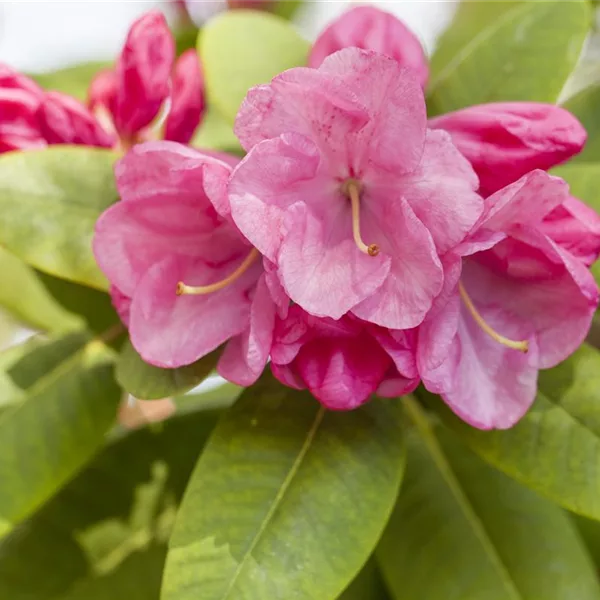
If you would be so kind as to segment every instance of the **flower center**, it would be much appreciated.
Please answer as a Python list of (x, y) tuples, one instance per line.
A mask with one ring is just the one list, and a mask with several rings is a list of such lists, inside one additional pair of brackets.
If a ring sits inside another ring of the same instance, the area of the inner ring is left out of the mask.
[(212, 293), (220, 290), (228, 286), (242, 276), (255, 261), (259, 257), (259, 253), (257, 249), (253, 248), (244, 260), (235, 271), (221, 281), (205, 286), (189, 286), (182, 282), (178, 282), (175, 292), (177, 296), (186, 295), (203, 295)]
[(461, 282), (458, 285), (460, 295), (467, 308), (477, 324), (484, 332), (497, 342), (506, 347), (527, 353), (529, 344), (527, 340), (515, 341), (503, 336), (495, 331), (483, 318), (474, 305)]
[(361, 185), (359, 181), (352, 179), (347, 179), (342, 186), (342, 193), (348, 197), (351, 202), (353, 235), (355, 243), (360, 251), (370, 256), (374, 257), (379, 254), (379, 246), (375, 244), (366, 245), (362, 239), (360, 231), (360, 197)]

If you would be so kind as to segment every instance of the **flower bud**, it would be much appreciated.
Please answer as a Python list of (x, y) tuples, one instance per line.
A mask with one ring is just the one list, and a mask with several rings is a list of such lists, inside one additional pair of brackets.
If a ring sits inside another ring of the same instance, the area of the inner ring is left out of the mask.
[(445, 130), (451, 134), (453, 143), (471, 163), (480, 180), (480, 194), (487, 196), (517, 180), (526, 173), (535, 169), (547, 170), (580, 152), (586, 140), (586, 131), (576, 118), (567, 111), (555, 105), (523, 102), (486, 104), (470, 107), (431, 119), (428, 124), (429, 128)]
[(114, 118), (117, 89), (117, 79), (115, 71), (111, 69), (103, 69), (96, 74), (93, 79), (88, 90), (87, 105), (94, 114), (100, 113), (102, 109), (108, 111), (110, 118)]
[(190, 141), (201, 120), (205, 108), (204, 89), (204, 81), (200, 63), (195, 49), (190, 49), (182, 54), (175, 64), (172, 76), (171, 108), (166, 121), (165, 139), (185, 143)]
[(323, 31), (316, 41), (309, 56), (309, 67), (318, 68), (326, 57), (339, 50), (348, 47), (353, 47), (380, 52), (393, 58), (402, 66), (411, 69), (417, 77), (422, 87), (426, 85), (429, 73), (428, 63), (421, 45), (416, 36), (394, 15), (371, 6), (359, 6), (346, 12)]
[(115, 140), (103, 130), (100, 125), (86, 107), (70, 96), (57, 92), (48, 92), (39, 108), (38, 115), (41, 133), (49, 144), (72, 144), (103, 147), (112, 147)]
[(116, 70), (118, 90), (115, 111), (115, 126), (122, 137), (130, 137), (151, 123), (158, 113), (163, 103), (170, 94), (170, 76), (175, 56), (175, 46), (173, 38), (163, 14), (155, 10), (146, 14), (135, 22), (129, 32), (122, 52), (117, 62)]

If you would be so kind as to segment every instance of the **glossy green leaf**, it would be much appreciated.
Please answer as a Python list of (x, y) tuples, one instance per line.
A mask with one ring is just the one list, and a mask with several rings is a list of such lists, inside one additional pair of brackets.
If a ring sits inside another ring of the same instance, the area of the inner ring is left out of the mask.
[(168, 539), (177, 509), (194, 464), (208, 434), (216, 421), (216, 413), (196, 413), (168, 420), (160, 429), (153, 427), (128, 434), (105, 449), (71, 482), (43, 508), (0, 542), (0, 597), (12, 600), (158, 600)]
[(454, 415), (439, 398), (422, 392), (422, 397), (462, 439), (468, 445), (491, 464), (521, 482), (574, 512), (600, 520), (600, 405), (598, 397), (600, 382), (600, 352), (585, 344), (572, 356), (560, 365), (550, 370), (540, 372), (538, 396), (533, 406), (517, 425), (508, 430), (482, 431), (471, 427)]
[(204, 117), (192, 141), (192, 145), (200, 150), (204, 149), (209, 150), (221, 151), (239, 155), (243, 155), (244, 153), (237, 138), (233, 132), (232, 126), (215, 108), (209, 108)]
[(47, 73), (30, 75), (34, 80), (45, 89), (59, 91), (75, 97), (82, 101), (86, 100), (88, 88), (94, 76), (102, 69), (110, 67), (112, 63), (104, 62), (91, 62), (77, 65)]
[(578, 530), (580, 535), (584, 542), (591, 558), (600, 572), (600, 521), (588, 519), (572, 513), (568, 513)]
[(565, 103), (564, 107), (577, 117), (583, 125), (588, 133), (588, 138), (582, 153), (572, 158), (570, 163), (600, 163), (600, 85), (595, 85), (584, 89)]
[(180, 395), (194, 388), (206, 378), (215, 367), (219, 356), (218, 350), (188, 366), (175, 369), (163, 369), (148, 364), (144, 362), (128, 340), (123, 346), (117, 365), (116, 374), (117, 380), (126, 391), (138, 399), (158, 399)]
[(234, 403), (244, 390), (244, 388), (228, 382), (222, 382), (207, 390), (200, 390), (195, 393), (191, 393), (174, 398), (176, 404), (179, 412), (200, 409), (224, 409), (228, 408)]
[(529, 101), (556, 102), (578, 59), (592, 21), (589, 3), (585, 0), (568, 1), (554, 0), (545, 2), (531, 1), (509, 3), (503, 6), (495, 2), (467, 3), (458, 14), (432, 60), (433, 70), (428, 89), (428, 107), (430, 114), (440, 114), (475, 104), (498, 101)]
[(83, 327), (83, 322), (59, 305), (48, 292), (40, 281), (35, 271), (7, 251), (0, 247), (0, 272), (2, 276), (2, 284), (0, 288), (0, 307), (6, 310), (21, 323), (34, 329), (54, 333), (59, 333)]
[(92, 251), (91, 244), (95, 222), (104, 209), (116, 201), (117, 195), (114, 183), (113, 166), (116, 155), (106, 150), (86, 147), (54, 146), (44, 150), (3, 154), (0, 159), (0, 245), (30, 265), (50, 274), (101, 289), (107, 289), (108, 283), (97, 266)]
[(418, 428), (408, 438), (407, 470), (399, 500), (377, 550), (377, 557), (393, 597), (398, 599), (459, 600), (562, 600), (568, 598), (595, 600), (600, 597), (600, 588), (590, 560), (573, 524), (560, 508), (491, 468), (443, 431), (430, 427), (425, 414), (412, 400), (410, 414), (416, 413)]
[(33, 358), (26, 355), (10, 369), (10, 375), (18, 386), (25, 390), (24, 396), (16, 406), (3, 412), (0, 418), (0, 521), (15, 524), (29, 516), (61, 488), (93, 455), (103, 443), (105, 433), (113, 423), (122, 393), (112, 377), (112, 355), (100, 341), (87, 341), (82, 335), (74, 335), (32, 350)]
[(235, 10), (222, 13), (210, 21), (204, 28), (198, 42), (198, 47), (205, 74), (206, 88), (209, 100), (222, 114), (229, 123), (233, 123), (239, 107), (250, 87), (268, 82), (276, 75), (289, 68), (306, 65), (310, 44), (300, 36), (289, 22), (277, 16), (264, 12), (241, 10)]
[(307, 393), (290, 390), (266, 375), (262, 381), (245, 392), (215, 429), (196, 467), (179, 513), (170, 545), (161, 600), (218, 600), (282, 598), (333, 600), (344, 590), (369, 557), (389, 516), (397, 494), (404, 466), (404, 446), (396, 401), (374, 401), (358, 410), (347, 412), (328, 412)]
[(24, 389), (16, 383), (10, 373), (11, 368), (25, 355), (32, 350), (40, 345), (41, 341), (36, 336), (25, 342), (8, 348), (0, 352), (0, 410), (20, 401), (24, 394)]

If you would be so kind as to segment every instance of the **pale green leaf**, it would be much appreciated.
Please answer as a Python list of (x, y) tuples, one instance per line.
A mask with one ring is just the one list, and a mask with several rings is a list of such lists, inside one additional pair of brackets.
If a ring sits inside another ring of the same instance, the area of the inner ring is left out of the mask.
[(75, 97), (82, 101), (86, 99), (89, 86), (93, 78), (100, 70), (111, 67), (111, 63), (105, 62), (92, 62), (80, 64), (51, 72), (30, 75), (34, 80), (45, 89), (50, 90), (58, 91)]
[(428, 110), (431, 115), (443, 113), (480, 103), (503, 101), (527, 101), (556, 102), (579, 57), (583, 43), (591, 26), (591, 10), (587, 0), (553, 1), (529, 1), (513, 3), (473, 2), (463, 5), (449, 31), (443, 39), (432, 61), (433, 68), (428, 89)]
[[(578, 118), (585, 128), (588, 134), (588, 138), (582, 153), (572, 158), (570, 163), (593, 163), (594, 166), (600, 164), (600, 85), (594, 85), (583, 90), (569, 100), (564, 104), (564, 108), (568, 110)], [(600, 169), (596, 169), (597, 173)]]
[(560, 508), (489, 467), (440, 428), (434, 429), (414, 400), (407, 400), (409, 411), (418, 423), (417, 429), (409, 436), (407, 470), (399, 500), (376, 553), (387, 582), (396, 599), (461, 600), (562, 600), (569, 598), (594, 600), (600, 597), (600, 588), (590, 560), (573, 524)]
[(54, 146), (43, 150), (11, 153), (0, 155), (0, 244), (26, 263), (52, 275), (101, 289), (107, 289), (108, 283), (97, 266), (91, 246), (95, 222), (101, 213), (117, 199), (112, 166), (117, 155), (107, 150), (86, 147)]
[(243, 151), (230, 123), (215, 109), (210, 107), (202, 119), (201, 124), (192, 140), (191, 145), (201, 150), (213, 150), (243, 155)]
[(328, 412), (307, 393), (291, 390), (265, 376), (259, 384), (246, 391), (216, 428), (196, 467), (182, 505), (170, 543), (162, 595), (163, 600), (218, 600), (283, 598), (333, 600), (344, 590), (369, 557), (384, 527), (397, 494), (404, 466), (404, 449), (397, 402), (374, 401), (357, 410), (348, 412)]
[(207, 23), (198, 39), (198, 47), (205, 74), (206, 88), (210, 103), (217, 108), (229, 123), (233, 123), (239, 107), (249, 88), (259, 84), (269, 83), (274, 76), (289, 68), (306, 65), (310, 44), (300, 36), (289, 22), (282, 18), (265, 12), (238, 10), (222, 13)]

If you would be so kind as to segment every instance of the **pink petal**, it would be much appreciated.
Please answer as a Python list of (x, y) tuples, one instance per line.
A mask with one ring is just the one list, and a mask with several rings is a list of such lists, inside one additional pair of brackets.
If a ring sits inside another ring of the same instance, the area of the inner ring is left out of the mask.
[(152, 266), (145, 274), (137, 287), (131, 304), (130, 321), (130, 341), (146, 362), (164, 368), (173, 368), (192, 363), (215, 349), (229, 339), (242, 333), (249, 323), (251, 302), (249, 296), (261, 273), (261, 264), (257, 262), (233, 283), (219, 291), (201, 296), (175, 296), (177, 282), (182, 281), (189, 285), (207, 285), (223, 279), (236, 269), (237, 264), (231, 262), (215, 268), (199, 258), (172, 256)]
[(170, 92), (169, 80), (175, 56), (175, 46), (173, 38), (163, 14), (157, 10), (153, 10), (140, 17), (131, 27), (121, 54), (117, 62), (116, 69), (118, 80), (118, 90), (115, 111), (115, 125), (122, 137), (129, 138), (151, 123), (156, 116)]
[(430, 128), (447, 130), (452, 136), (453, 142), (473, 166), (479, 177), (481, 185), (481, 193), (486, 196), (513, 182), (534, 169), (547, 170), (580, 152), (586, 140), (586, 132), (577, 119), (566, 110), (551, 104), (515, 102), (486, 104), (467, 108), (432, 119), (429, 123)]
[(89, 108), (94, 114), (98, 114), (98, 112), (107, 111), (103, 118), (110, 118), (114, 130), (114, 124), (112, 122), (116, 113), (116, 102), (118, 87), (118, 81), (116, 72), (112, 69), (103, 69), (96, 74), (92, 81), (88, 90), (87, 103)]
[(32, 98), (41, 99), (44, 93), (42, 88), (30, 78), (22, 74), (5, 64), (0, 63), (0, 90), (20, 90), (27, 93)]
[(40, 148), (47, 146), (41, 131), (37, 113), (41, 101), (39, 96), (26, 89), (15, 87), (0, 88), (0, 153), (19, 149)]
[(309, 58), (309, 67), (318, 68), (326, 57), (335, 52), (347, 47), (356, 47), (381, 53), (389, 56), (395, 60), (402, 66), (409, 68), (414, 72), (423, 88), (426, 84), (429, 72), (428, 64), (421, 45), (415, 35), (405, 26), (403, 22), (390, 13), (381, 10), (373, 6), (358, 6), (347, 11), (327, 27), (319, 36), (314, 45)]
[(199, 124), (205, 108), (204, 87), (204, 80), (196, 49), (192, 48), (184, 52), (175, 63), (172, 76), (171, 108), (166, 121), (165, 139), (177, 141), (183, 143), (188, 143), (192, 138), (195, 131)]
[(371, 243), (378, 243), (382, 254), (391, 258), (391, 267), (385, 281), (378, 290), (351, 310), (354, 314), (364, 320), (391, 329), (407, 329), (415, 327), (421, 323), (430, 309), (434, 299), (441, 291), (443, 283), (443, 271), (432, 238), (423, 223), (418, 219), (405, 199), (396, 200), (381, 198), (376, 201), (364, 202), (363, 237)]
[(271, 349), (275, 324), (276, 306), (272, 299), (263, 274), (258, 281), (252, 302), (249, 325), (243, 333), (235, 337), (228, 342), (217, 366), (217, 372), (227, 380), (242, 386), (250, 386), (257, 380), (264, 370)]

